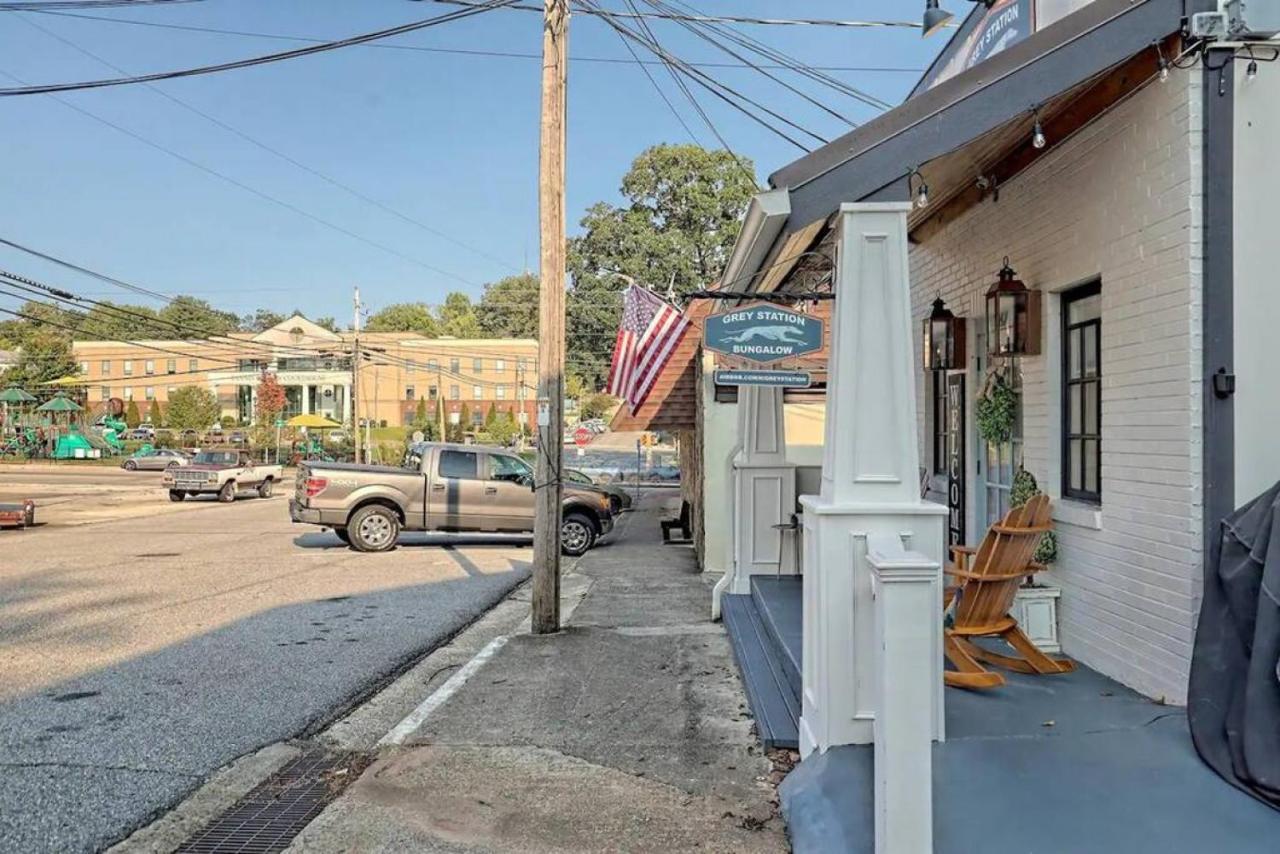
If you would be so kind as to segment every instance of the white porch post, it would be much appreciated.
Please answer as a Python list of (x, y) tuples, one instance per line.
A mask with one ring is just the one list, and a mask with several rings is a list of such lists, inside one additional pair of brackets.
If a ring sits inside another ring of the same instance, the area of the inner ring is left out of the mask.
[(301, 414), (309, 414), (311, 411), (311, 407), (309, 385), (305, 384), (301, 384)]
[(733, 565), (722, 592), (745, 594), (750, 592), (750, 575), (795, 574), (794, 550), (791, 539), (794, 533), (784, 531), (775, 526), (788, 524), (796, 507), (795, 466), (787, 462), (782, 388), (741, 386), (739, 390), (738, 411), (740, 450), (734, 461), (733, 524)]
[[(875, 659), (876, 642), (868, 543), (870, 537), (892, 536), (933, 563), (942, 564), (946, 508), (920, 500), (912, 333), (907, 256), (907, 203), (842, 204), (839, 214), (834, 308), (828, 375), (822, 493), (803, 497), (805, 566), (800, 744), (802, 756), (840, 744), (872, 743), (878, 704)], [(943, 737), (940, 631), (932, 658), (931, 730), (935, 740)], [(933, 610), (918, 616), (921, 621), (933, 620)]]
[(351, 396), (351, 385), (348, 383), (342, 385), (342, 421), (345, 423), (351, 420), (352, 414), (350, 406)]

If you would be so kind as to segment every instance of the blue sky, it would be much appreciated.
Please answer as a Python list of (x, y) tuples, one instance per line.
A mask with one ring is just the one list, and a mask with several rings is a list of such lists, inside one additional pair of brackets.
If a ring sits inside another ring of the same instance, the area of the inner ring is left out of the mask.
[[(245, 70), (157, 84), (163, 91), (452, 239), (433, 233), (359, 200), (139, 85), (57, 96), (134, 134), (385, 248), (388, 252), (252, 194), (43, 95), (0, 99), (0, 236), (156, 290), (197, 295), (240, 314), (259, 307), (349, 318), (351, 288), (358, 283), (370, 307), (414, 299), (436, 304), (452, 289), (478, 296), (484, 283), (537, 263), (537, 161), (539, 69), (536, 59), (355, 48)], [(132, 74), (240, 59), (297, 46), (282, 41), (156, 28), (50, 15), (0, 12), (0, 86), (113, 77), (118, 73), (31, 25), (37, 24)], [(636, 65), (570, 61), (567, 191), (571, 234), (588, 204), (618, 200), (618, 182), (635, 155), (651, 144), (689, 139)], [(114, 18), (334, 39), (442, 13), (456, 7), (402, 0), (206, 0), (164, 8), (104, 9), (91, 14)], [(923, 41), (917, 30), (750, 26), (745, 32), (814, 65), (922, 69), (945, 42), (945, 34)], [(395, 44), (531, 53), (540, 51), (540, 15), (502, 9), (399, 38)], [(804, 2), (688, 0), (705, 13), (918, 21), (924, 0), (808, 0)], [(754, 160), (761, 179), (801, 152), (699, 90), (706, 109), (731, 146)], [(829, 139), (848, 127), (748, 70), (713, 69), (713, 75)], [(0, 268), (103, 299), (128, 296), (0, 246)], [(601, 22), (578, 14), (571, 23), (570, 57), (629, 57), (618, 36)], [(836, 76), (889, 102), (900, 102), (918, 74), (857, 71)], [(653, 23), (667, 49), (690, 61), (733, 61), (670, 23)], [(704, 145), (713, 141), (659, 66), (650, 69)], [(876, 112), (829, 89), (809, 91), (854, 120), (865, 121)], [(969, 6), (950, 0), (958, 16)]]

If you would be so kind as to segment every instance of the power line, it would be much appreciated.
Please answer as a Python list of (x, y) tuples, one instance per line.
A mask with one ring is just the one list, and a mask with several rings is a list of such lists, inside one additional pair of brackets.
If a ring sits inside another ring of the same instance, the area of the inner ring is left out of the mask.
[[(146, 88), (184, 109), (218, 126), (251, 144), (318, 178), (356, 198), (427, 232), (512, 270), (519, 268), (491, 254), (485, 250), (457, 239), (410, 216), (302, 162), (216, 117), (205, 112), (150, 83), (145, 83)], [(119, 73), (128, 75), (127, 71), (65, 37), (24, 17), (19, 20), (103, 65)]]
[[(151, 28), (250, 38), (318, 44), (332, 40), (312, 37), (150, 21), (41, 9), (35, 10), (53, 16)], [(357, 46), (368, 49), (448, 54), (454, 55), (541, 60), (541, 54), (529, 52), (439, 47), (433, 46), (374, 43), (368, 43)], [(823, 65), (810, 67), (827, 72), (921, 74), (925, 69), (920, 67)], [(633, 61), (622, 57), (570, 56), (573, 63), (581, 62), (626, 65)], [(742, 69), (748, 66), (726, 62), (688, 62), (690, 66), (702, 68)], [(638, 60), (642, 65), (651, 66), (666, 65), (659, 60)], [(774, 69), (789, 69), (788, 65), (764, 65), (759, 67)]]
[(167, 5), (173, 5), (203, 2), (203, 0), (40, 0), (40, 2), (0, 2), (0, 11), (45, 11), (57, 9), (81, 9)]
[[(68, 108), (107, 126), (147, 146), (162, 152), (184, 163), (262, 199), (272, 203), (332, 230), (412, 264), (471, 286), (479, 286), (477, 283), (399, 251), (389, 246), (365, 237), (293, 204), (256, 188), (152, 140), (73, 103), (58, 95), (49, 93), (49, 97)], [(22, 81), (9, 72), (0, 70), (0, 74), (17, 81)]]
[[(617, 33), (619, 39), (666, 106), (694, 143), (701, 147), (701, 143), (667, 96), (647, 67), (641, 60), (634, 47), (621, 33)], [(672, 71), (668, 66), (668, 72)]]
[[(875, 21), (787, 18), (770, 18), (743, 16), (659, 13), (629, 13), (608, 12), (597, 10), (582, 10), (587, 14), (602, 15), (611, 14), (626, 18), (652, 18), (700, 22), (745, 24), (773, 26), (819, 26), (843, 28), (866, 29), (897, 28), (922, 29), (919, 21)], [(434, 0), (434, 2), (465, 7), (477, 7), (482, 4), (468, 0)], [(505, 7), (513, 10), (544, 12), (541, 6), (513, 3)]]
[(12, 88), (0, 88), (0, 96), (7, 97), (94, 89), (206, 75), (288, 60), (343, 48), (420, 30), (459, 20), (511, 4), (514, 0), (486, 0), (481, 3), (453, 12), (372, 32), (276, 53), (227, 62), (184, 69), (118, 78), (51, 84), (26, 85)]
[(809, 149), (750, 110), (744, 107), (733, 98), (739, 99), (825, 143), (824, 138), (798, 125), (755, 101), (744, 96), (707, 74), (691, 67), (681, 59), (663, 48), (656, 38), (643, 36), (615, 20), (610, 13), (591, 0), (579, 0), (578, 6), (597, 10), (602, 20), (624, 36), (640, 43), (653, 53), (679, 70), (687, 77), (698, 84), (718, 98), (807, 154)]

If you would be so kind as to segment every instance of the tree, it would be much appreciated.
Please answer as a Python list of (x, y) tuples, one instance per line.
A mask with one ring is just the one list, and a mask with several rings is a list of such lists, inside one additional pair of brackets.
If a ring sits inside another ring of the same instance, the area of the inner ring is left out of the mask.
[(323, 316), (314, 321), (317, 325), (335, 334), (339, 332), (340, 330), (334, 317), (330, 316)]
[(43, 383), (78, 373), (78, 365), (72, 353), (70, 345), (65, 337), (56, 330), (42, 328), (23, 331), (21, 349), (14, 363), (2, 376), (3, 385), (17, 385), (34, 391)]
[(171, 428), (180, 430), (193, 429), (207, 429), (219, 419), (221, 408), (215, 394), (202, 386), (190, 385), (177, 389), (169, 400), (168, 424)]
[(510, 412), (499, 412), (491, 422), (487, 422), (485, 430), (496, 445), (509, 445), (519, 432), (519, 426)]
[(570, 240), (568, 266), (573, 278), (568, 301), (568, 344), (585, 379), (597, 387), (605, 375), (621, 311), (621, 292), (626, 283), (612, 272), (622, 273), (663, 292), (670, 283), (678, 296), (707, 286), (719, 278), (739, 231), (741, 218), (756, 188), (749, 161), (736, 162), (728, 152), (689, 145), (657, 145), (641, 153), (623, 179), (621, 189), (628, 202), (620, 207), (601, 202), (590, 207), (581, 222), (584, 233)]
[(148, 421), (156, 428), (166, 426), (164, 420), (164, 413), (160, 400), (155, 400), (149, 405), (147, 416)]
[(279, 313), (266, 309), (259, 308), (252, 314), (245, 315), (241, 321), (241, 326), (244, 331), (257, 333), (262, 332), (284, 322), (287, 318)]
[(586, 382), (581, 376), (576, 373), (570, 372), (566, 374), (565, 385), (565, 394), (568, 399), (575, 400), (580, 400), (589, 393), (589, 387)]
[(440, 307), (439, 324), (442, 334), (458, 338), (479, 338), (484, 334), (469, 296), (460, 292), (451, 292), (446, 296), (445, 303)]
[(221, 336), (239, 330), (240, 319), (236, 314), (215, 309), (207, 301), (188, 296), (178, 296), (158, 312), (159, 320), (182, 327), (182, 334), (170, 328), (170, 334), (179, 337), (187, 336), (192, 337)]
[(128, 403), (125, 415), (125, 421), (127, 426), (132, 429), (138, 427), (142, 422), (142, 420), (137, 402), (131, 398)]
[(371, 316), (365, 328), (371, 332), (415, 332), (427, 337), (438, 337), (440, 333), (439, 322), (426, 303), (403, 303), (388, 305)]
[(526, 273), (507, 277), (486, 285), (482, 296), (475, 308), (476, 317), (482, 330), (486, 336), (497, 338), (536, 338), (538, 333), (539, 280), (535, 275)]
[(490, 403), (490, 405), (484, 419), (484, 424), (486, 431), (497, 421), (499, 414), (495, 403)]
[(271, 426), (282, 411), (286, 408), (287, 402), (285, 390), (273, 373), (263, 371), (259, 378), (256, 389), (255, 419), (260, 426)]
[(174, 329), (159, 322), (157, 312), (148, 306), (140, 306), (102, 302), (89, 310), (73, 335), (76, 340), (133, 340), (150, 337), (180, 337)]
[(617, 399), (607, 394), (587, 394), (579, 402), (579, 419), (586, 420), (604, 418), (617, 403)]
[(415, 410), (414, 425), (420, 428), (429, 423), (427, 404), (426, 398), (419, 398)]

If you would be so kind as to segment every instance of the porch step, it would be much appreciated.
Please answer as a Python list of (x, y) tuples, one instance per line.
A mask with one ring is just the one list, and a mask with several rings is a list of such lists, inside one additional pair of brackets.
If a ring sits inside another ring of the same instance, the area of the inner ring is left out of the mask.
[(802, 695), (801, 661), (802, 657), (802, 623), (803, 601), (802, 576), (762, 576), (758, 575), (751, 578), (751, 593), (792, 693), (798, 700)]
[(721, 601), (722, 616), (741, 675), (760, 739), (765, 748), (783, 748), (798, 749), (798, 725), (800, 710), (798, 695), (793, 691), (768, 628), (753, 596), (740, 594), (725, 594)]

